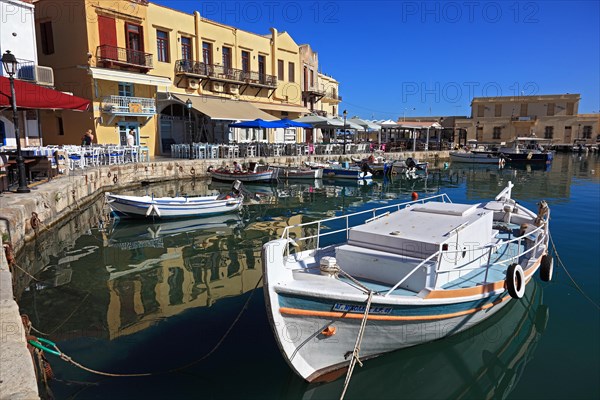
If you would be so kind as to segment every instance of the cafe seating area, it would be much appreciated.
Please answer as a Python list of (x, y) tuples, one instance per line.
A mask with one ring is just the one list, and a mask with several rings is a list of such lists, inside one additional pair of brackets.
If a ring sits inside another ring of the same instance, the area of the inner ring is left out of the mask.
[[(43, 179), (50, 180), (58, 175), (73, 171), (104, 165), (112, 165), (132, 163), (143, 161), (149, 161), (149, 148), (142, 146), (131, 146), (101, 145), (85, 146), (67, 145), (60, 146), (24, 147), (21, 152), (23, 157), (28, 185)], [(0, 192), (9, 190), (18, 184), (17, 151), (13, 148), (1, 148), (0, 153)]]
[[(199, 159), (238, 158), (242, 157), (247, 158), (322, 155), (340, 155), (344, 154), (344, 143), (315, 144), (293, 143), (255, 143), (249, 143), (213, 144), (205, 143), (181, 144), (172, 144), (170, 148), (171, 152), (171, 157), (175, 158), (190, 159)], [(367, 153), (371, 151), (371, 144), (367, 142), (362, 143), (349, 143), (345, 144), (346, 148), (345, 154), (352, 154)]]

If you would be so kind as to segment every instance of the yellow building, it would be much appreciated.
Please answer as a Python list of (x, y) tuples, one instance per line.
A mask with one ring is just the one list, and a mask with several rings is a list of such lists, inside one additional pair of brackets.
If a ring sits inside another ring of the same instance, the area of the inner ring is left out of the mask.
[(323, 115), (333, 117), (339, 116), (339, 104), (342, 100), (342, 98), (339, 94), (339, 84), (337, 80), (330, 76), (320, 73), (318, 75), (320, 90), (325, 94), (317, 104), (319, 109)]
[(467, 130), (468, 139), (475, 139), (481, 142), (506, 142), (518, 137), (534, 135), (539, 138), (551, 139), (554, 145), (571, 144), (576, 140), (584, 140), (588, 143), (596, 142), (599, 134), (600, 119), (598, 114), (578, 114), (580, 94), (560, 94), (556, 95), (485, 97), (473, 98), (472, 105), (471, 119), (456, 120), (456, 125)]
[(319, 62), (318, 53), (312, 49), (309, 44), (304, 44), (300, 46), (300, 52), (302, 71), (302, 77), (301, 81), (302, 89), (302, 98), (304, 107), (308, 108), (310, 112), (319, 115), (331, 117), (338, 117), (338, 105), (341, 101), (341, 96), (338, 95), (339, 83), (334, 78), (319, 72)]
[[(75, 0), (69, 3), (70, 13), (56, 13), (53, 0), (38, 0), (35, 16), (38, 29), (38, 48), (50, 40), (54, 42), (52, 52), (40, 52), (40, 61), (55, 68), (55, 84), (57, 88), (93, 100), (93, 111), (76, 115), (47, 112), (42, 117), (45, 142), (49, 144), (78, 144), (85, 129), (93, 129), (98, 144), (125, 144), (127, 131), (134, 130), (137, 144), (147, 146), (153, 155), (169, 153), (171, 143), (220, 142), (251, 140), (301, 142), (307, 139), (299, 135), (291, 138), (282, 130), (275, 130), (264, 138), (250, 137), (253, 132), (228, 128), (229, 123), (237, 120), (296, 118), (309, 112), (303, 101), (301, 57), (300, 48), (289, 34), (273, 28), (264, 36), (205, 19), (197, 12), (190, 14), (141, 0), (124, 0), (109, 2), (97, 0)], [(335, 84), (332, 101), (337, 101), (337, 81), (327, 78)], [(334, 107), (326, 109), (328, 113), (337, 114)]]

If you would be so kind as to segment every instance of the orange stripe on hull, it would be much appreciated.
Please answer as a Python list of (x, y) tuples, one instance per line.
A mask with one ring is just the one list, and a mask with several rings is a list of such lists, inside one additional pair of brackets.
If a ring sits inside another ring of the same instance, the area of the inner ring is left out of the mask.
[[(468, 288), (448, 290), (433, 290), (424, 298), (428, 299), (441, 299), (465, 297), (486, 294), (502, 289), (506, 289), (505, 285), (505, 281), (499, 281), (497, 282), (491, 283), (484, 285)], [(525, 272), (525, 277), (528, 283), (529, 280), (538, 268), (541, 261), (541, 258), (536, 261), (534, 265)]]
[[(382, 321), (420, 321), (445, 319), (470, 314), (487, 309), (510, 299), (509, 294), (501, 299), (483, 306), (468, 310), (451, 313), (426, 316), (399, 316), (377, 315), (369, 315), (367, 320)], [(325, 311), (305, 310), (286, 307), (281, 307), (279, 310), (281, 314), (316, 317), (333, 318), (362, 319), (364, 314), (352, 313), (346, 313)]]

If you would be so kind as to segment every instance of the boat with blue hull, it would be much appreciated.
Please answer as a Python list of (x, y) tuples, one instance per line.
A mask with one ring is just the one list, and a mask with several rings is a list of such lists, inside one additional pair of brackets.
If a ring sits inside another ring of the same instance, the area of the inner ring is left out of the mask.
[(546, 139), (538, 138), (534, 137), (518, 137), (506, 144), (503, 144), (489, 151), (472, 151), (482, 157), (489, 155), (500, 158), (507, 163), (543, 163), (550, 164), (554, 157), (554, 151), (550, 150), (551, 139)]
[(372, 174), (368, 170), (364, 168), (354, 167), (330, 166), (330, 167), (323, 168), (323, 172), (322, 174), (323, 178), (346, 179), (353, 180), (357, 180), (372, 179)]
[(537, 213), (526, 209), (511, 198), (511, 182), (494, 200), (477, 204), (453, 204), (445, 194), (343, 216), (287, 227), (280, 238), (263, 246), (264, 289), (268, 316), (279, 347), (287, 362), (296, 373), (309, 382), (325, 380), (360, 359), (368, 359), (384, 353), (438, 339), (463, 331), (494, 315), (511, 300), (523, 297), (527, 283), (539, 269), (541, 280), (548, 281), (552, 278), (553, 262), (548, 253), (549, 207), (541, 201)]

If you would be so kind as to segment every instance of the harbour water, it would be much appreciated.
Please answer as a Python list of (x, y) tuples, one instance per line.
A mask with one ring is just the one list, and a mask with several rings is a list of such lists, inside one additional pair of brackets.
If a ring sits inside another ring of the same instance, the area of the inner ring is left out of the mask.
[[(246, 206), (240, 216), (232, 215), (204, 220), (105, 224), (101, 198), (78, 217), (26, 247), (18, 261), (36, 271), (36, 281), (21, 273), (16, 278), (21, 312), (29, 315), (35, 328), (45, 333), (71, 358), (92, 369), (118, 374), (154, 372), (149, 377), (109, 377), (92, 374), (48, 355), (57, 379), (49, 385), (58, 399), (268, 398), (315, 399), (340, 397), (343, 380), (311, 386), (293, 374), (280, 354), (268, 324), (261, 285), (260, 249), (263, 243), (279, 236), (284, 226), (408, 200), (414, 190), (421, 196), (446, 192), (454, 202), (479, 202), (495, 196), (509, 180), (516, 184), (512, 196), (533, 210), (539, 200), (546, 199), (551, 209), (551, 232), (562, 261), (585, 294), (598, 304), (600, 295), (600, 159), (597, 155), (558, 154), (551, 167), (498, 168), (494, 166), (451, 165), (418, 179), (395, 178), (389, 181), (375, 179), (370, 186), (338, 181), (281, 183), (277, 186), (247, 186), (250, 191), (259, 193), (260, 202)], [(556, 263), (553, 282), (543, 283), (537, 277), (522, 300), (510, 302), (501, 312), (474, 328), (453, 337), (382, 356), (355, 370), (346, 398), (488, 398), (529, 399), (600, 398), (600, 311), (577, 290), (567, 275)], [(200, 181), (171, 183), (134, 189), (130, 193), (163, 195), (207, 193), (214, 190), (227, 190), (229, 185), (217, 186)]]

